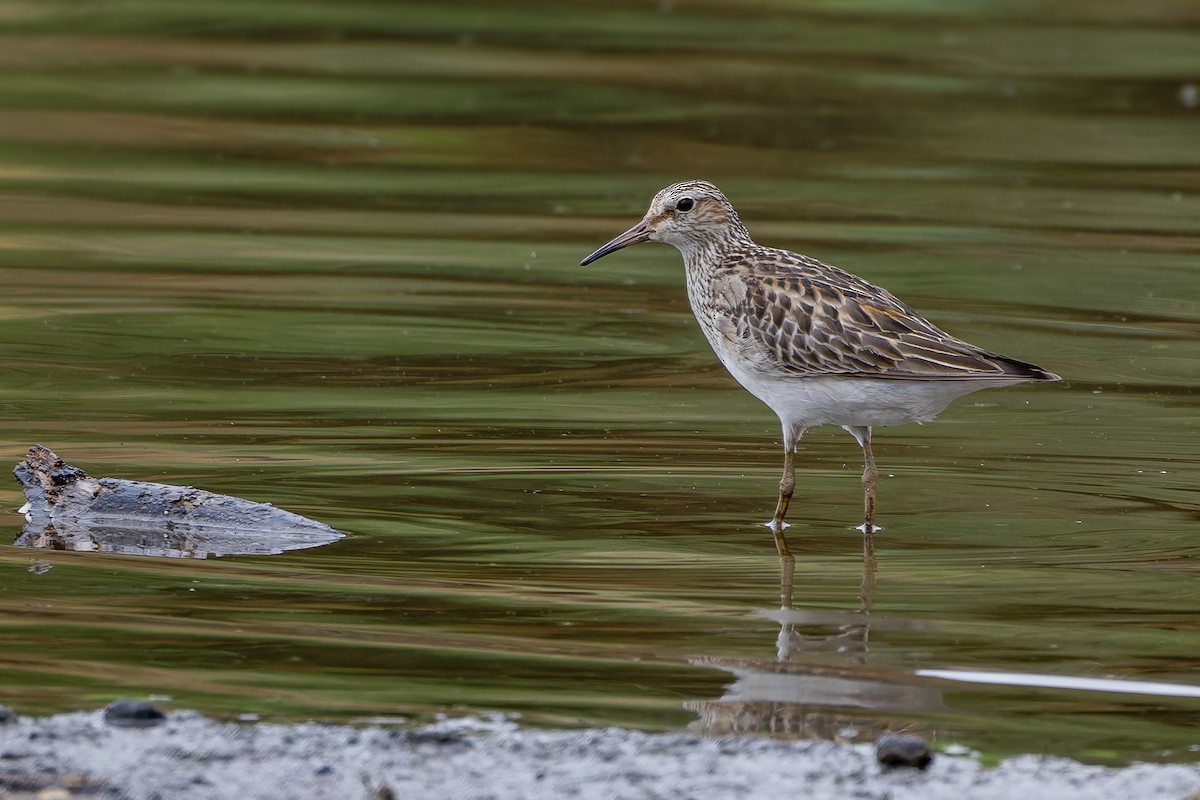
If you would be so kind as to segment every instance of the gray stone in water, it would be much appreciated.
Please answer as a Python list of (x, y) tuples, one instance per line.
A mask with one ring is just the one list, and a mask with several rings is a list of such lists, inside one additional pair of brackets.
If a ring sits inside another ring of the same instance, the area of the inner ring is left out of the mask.
[(104, 719), (107, 724), (117, 727), (130, 728), (148, 728), (157, 726), (166, 720), (166, 715), (152, 704), (146, 701), (130, 700), (113, 701), (104, 711)]
[(17, 720), (17, 714), (6, 706), (0, 704), (0, 725), (12, 723)]
[(907, 767), (924, 770), (932, 763), (933, 757), (925, 742), (918, 737), (900, 733), (885, 733), (876, 740), (875, 752), (878, 762), (885, 768)]
[(66, 463), (50, 449), (36, 444), (13, 472), (26, 496), (26, 524), (14, 543), (18, 546), (145, 555), (204, 558), (209, 555), (270, 554), (328, 544), (344, 536), (327, 525), (275, 507), (189, 487), (110, 478), (96, 479)]

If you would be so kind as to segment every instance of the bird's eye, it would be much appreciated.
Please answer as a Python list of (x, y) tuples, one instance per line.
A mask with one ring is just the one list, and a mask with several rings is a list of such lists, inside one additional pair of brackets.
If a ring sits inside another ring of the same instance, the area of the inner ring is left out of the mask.
[(676, 205), (676, 210), (683, 212), (688, 212), (694, 207), (695, 203), (694, 199), (690, 197), (684, 197), (679, 200)]

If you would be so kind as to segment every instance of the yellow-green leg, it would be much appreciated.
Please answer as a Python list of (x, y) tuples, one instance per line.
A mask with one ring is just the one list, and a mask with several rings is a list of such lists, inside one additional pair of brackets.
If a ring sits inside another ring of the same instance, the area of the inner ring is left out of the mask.
[(785, 452), (783, 473), (779, 486), (779, 497), (773, 519), (773, 527), (782, 529), (785, 516), (791, 501), (795, 486), (795, 473), (794, 466), (795, 454), (794, 450)]
[(781, 558), (792, 558), (784, 534), (785, 525), (784, 520), (795, 486), (794, 465), (794, 451), (785, 452), (784, 470), (779, 489), (779, 497), (774, 515), (769, 525), (773, 534), (778, 553)]
[(864, 468), (862, 476), (862, 483), (864, 495), (864, 523), (861, 529), (865, 535), (870, 535), (878, 529), (875, 524), (876, 502), (876, 488), (878, 483), (879, 475), (871, 447), (871, 428), (864, 426), (843, 426), (858, 442), (862, 449), (864, 457)]
[(864, 533), (869, 535), (875, 531), (876, 491), (879, 475), (868, 438), (863, 445), (864, 459), (864, 470), (862, 478), (864, 493)]

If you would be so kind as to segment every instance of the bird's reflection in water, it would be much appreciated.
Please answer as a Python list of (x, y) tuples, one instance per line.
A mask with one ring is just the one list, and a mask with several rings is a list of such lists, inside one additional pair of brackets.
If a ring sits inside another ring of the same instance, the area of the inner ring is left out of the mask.
[(944, 708), (940, 690), (911, 676), (911, 672), (870, 668), (871, 626), (913, 629), (920, 624), (873, 618), (877, 567), (872, 536), (863, 537), (862, 573), (857, 611), (835, 611), (798, 608), (794, 605), (795, 559), (789, 555), (780, 556), (780, 609), (759, 613), (779, 623), (775, 660), (695, 657), (690, 662), (726, 670), (736, 678), (720, 699), (686, 702), (685, 707), (700, 717), (689, 727), (711, 735), (758, 732), (797, 737), (842, 738), (873, 736), (885, 730), (922, 728), (900, 717), (906, 714), (936, 712)]
[[(778, 612), (763, 612), (762, 615), (775, 620), (780, 626), (777, 642), (777, 659), (781, 662), (791, 661), (794, 656), (801, 658), (807, 653), (816, 651), (835, 652), (844, 656), (847, 666), (866, 666), (870, 642), (871, 614), (874, 602), (877, 567), (873, 537), (863, 536), (863, 571), (860, 585), (858, 610), (849, 614), (845, 612), (814, 612), (795, 608), (793, 603), (795, 560), (790, 554), (780, 558), (780, 608)], [(828, 630), (831, 626), (838, 632), (803, 633), (804, 626), (815, 626)]]

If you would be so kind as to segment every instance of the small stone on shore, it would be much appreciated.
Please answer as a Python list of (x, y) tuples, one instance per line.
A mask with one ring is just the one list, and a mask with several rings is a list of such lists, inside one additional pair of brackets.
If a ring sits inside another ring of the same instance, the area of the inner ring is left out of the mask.
[(150, 728), (160, 724), (166, 720), (166, 715), (152, 704), (146, 701), (134, 700), (122, 700), (111, 703), (104, 711), (104, 719), (107, 724), (117, 727), (128, 728)]
[(878, 762), (885, 768), (913, 768), (924, 771), (932, 762), (933, 757), (925, 742), (918, 737), (900, 733), (886, 733), (877, 738), (875, 751)]

